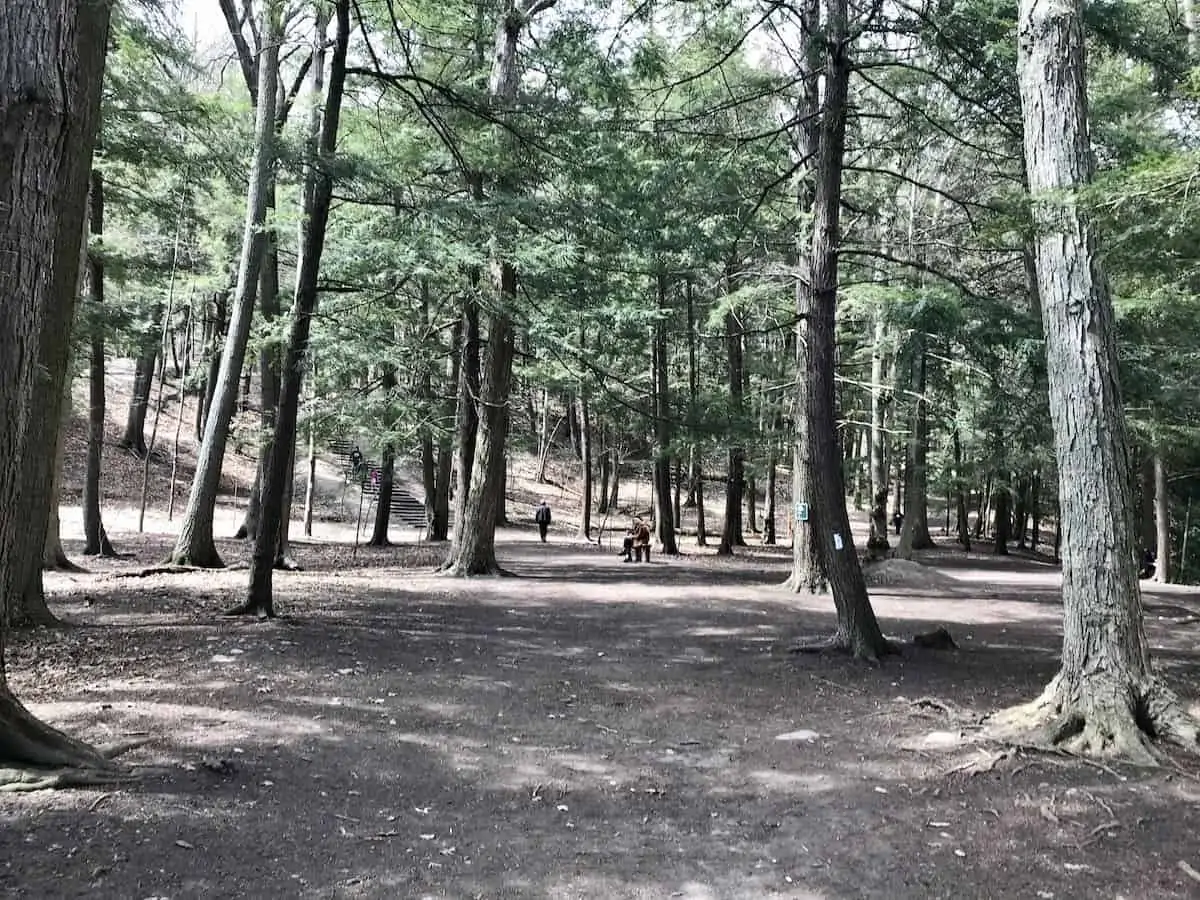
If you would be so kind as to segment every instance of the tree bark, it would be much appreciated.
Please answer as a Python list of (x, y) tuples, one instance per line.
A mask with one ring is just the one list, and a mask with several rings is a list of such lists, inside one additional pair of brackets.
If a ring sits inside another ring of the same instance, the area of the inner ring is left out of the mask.
[(996, 716), (993, 722), (996, 732), (1036, 738), (1077, 753), (1154, 761), (1149, 739), (1174, 741), (1198, 750), (1200, 730), (1182, 711), (1174, 695), (1153, 676), (1145, 636), (1135, 554), (1136, 537), (1128, 444), (1119, 383), (1113, 308), (1101, 263), (1095, 227), (1075, 192), (1091, 180), (1093, 165), (1088, 129), (1081, 0), (1020, 0), (1018, 16), (1018, 75), (1025, 128), (1025, 153), (1034, 222), (1036, 264), (1046, 350), (1050, 408), (1058, 470), (1062, 534), (1063, 649), (1060, 670), (1038, 700)]
[(1166, 466), (1160, 449), (1154, 456), (1153, 464), (1154, 470), (1156, 546), (1155, 573), (1153, 580), (1157, 583), (1165, 584), (1173, 581), (1173, 564), (1171, 548), (1170, 500)]
[[(745, 546), (742, 530), (742, 508), (745, 489), (744, 460), (744, 448), (737, 442), (728, 452), (728, 472), (726, 486), (726, 503), (721, 538), (717, 552), (718, 556), (732, 556), (734, 546)], [(744, 379), (742, 327), (731, 310), (725, 317), (725, 333), (728, 385), (734, 427), (740, 433), (743, 428), (744, 400), (743, 388)], [(728, 270), (732, 268), (732, 264), (726, 268), (728, 289), (733, 290)]]
[(586, 395), (581, 387), (578, 398), (579, 438), (582, 482), (581, 487), (581, 510), (578, 537), (590, 541), (592, 506), (593, 475), (592, 468), (592, 442), (590, 412)]
[(258, 71), (255, 146), (248, 185), (241, 257), (228, 329), (206, 419), (196, 469), (180, 531), (169, 559), (170, 563), (206, 567), (221, 567), (223, 563), (213, 540), (214, 515), (230, 424), (236, 404), (239, 379), (243, 368), (252, 320), (256, 289), (266, 241), (265, 222), (271, 175), (274, 163), (275, 110), (278, 81), (279, 44), (282, 38), (281, 0), (265, 0), (262, 13), (263, 47)]
[(667, 315), (667, 275), (661, 271), (657, 276), (657, 305), (658, 315), (655, 321), (652, 351), (653, 358), (655, 431), (656, 442), (653, 472), (654, 497), (657, 508), (655, 524), (658, 539), (662, 546), (662, 554), (678, 555), (675, 527), (672, 515), (670, 467), (671, 440), (672, 436), (668, 370)]
[(394, 446), (390, 442), (384, 446), (376, 503), (376, 513), (373, 532), (367, 545), (377, 547), (385, 547), (390, 545), (388, 533), (391, 516), (391, 508), (394, 490), (395, 452)]
[(837, 434), (835, 368), (835, 317), (837, 300), (841, 194), (851, 62), (846, 0), (825, 0), (824, 88), (816, 137), (817, 147), (813, 173), (812, 224), (808, 278), (797, 280), (798, 419), (804, 420), (806, 434), (797, 434), (798, 452), (804, 459), (809, 484), (801, 484), (796, 496), (809, 492), (812, 522), (797, 522), (796, 548), (811, 548), (811, 540), (831, 587), (839, 625), (828, 645), (851, 652), (856, 658), (873, 659), (891, 650), (880, 629), (868, 597), (849, 522)]
[[(158, 354), (158, 337), (156, 331), (153, 346), (147, 346), (136, 359), (132, 394), (129, 405), (124, 432), (117, 446), (132, 452), (138, 458), (144, 457), (147, 451), (145, 436), (145, 422), (148, 409), (148, 401)], [(157, 311), (154, 317), (156, 322), (162, 317)]]
[(897, 554), (900, 558), (911, 559), (914, 550), (933, 548), (934, 543), (929, 532), (927, 514), (927, 464), (928, 430), (927, 403), (925, 395), (927, 360), (924, 334), (917, 333), (913, 343), (913, 412), (911, 436), (908, 443), (906, 481), (904, 496), (904, 518), (900, 543)]
[[(335, 183), (332, 168), (340, 122), (350, 27), (350, 0), (338, 0), (333, 6), (336, 28), (327, 93), (324, 88), (325, 18), (318, 14), (313, 43), (313, 63), (310, 69), (313, 103), (303, 185), (303, 213), (299, 264), (288, 337), (280, 368), (279, 398), (275, 418), (275, 433), (263, 479), (261, 517), (254, 545), (246, 604), (229, 612), (274, 617), (273, 573), (286, 542), (288, 515), (287, 503), (294, 477), (294, 457), (299, 406), (313, 316), (319, 299), (318, 280)], [(280, 23), (276, 0), (268, 0), (263, 23), (275, 31)], [(265, 84), (259, 80), (260, 104), (265, 104)], [(277, 66), (277, 60), (264, 59), (262, 67)], [(319, 103), (324, 95), (323, 114)]]
[(103, 307), (105, 296), (105, 275), (102, 243), (104, 231), (104, 182), (102, 173), (93, 167), (89, 202), (90, 232), (96, 243), (87, 252), (88, 298), (95, 308), (91, 323), (89, 374), (89, 404), (86, 472), (82, 498), (85, 538), (84, 555), (116, 556), (103, 525), (100, 500), (101, 490), (102, 458), (106, 417), (105, 367), (105, 326)]
[(766, 507), (764, 520), (763, 541), (764, 545), (775, 545), (777, 540), (775, 519), (776, 515), (776, 503), (777, 461), (773, 446), (768, 460), (767, 477), (767, 486)]
[(963, 470), (963, 457), (961, 440), (959, 428), (956, 421), (952, 431), (952, 438), (954, 458), (954, 488), (956, 507), (956, 525), (958, 541), (966, 552), (970, 552), (971, 546), (964, 475)]
[[(36, 385), (49, 383), (50, 391), (62, 390), (70, 326), (78, 291), (88, 178), (98, 121), (110, 11), (108, 3), (68, 3), (28, 0), (8, 6), (0, 20), (0, 208), (6, 212), (0, 219), (0, 618), (8, 626), (13, 606), (24, 591), (30, 552), (39, 560), (44, 532), (31, 527), (29, 515), (42, 498), (30, 495), (22, 462), (30, 455), (46, 455), (47, 449), (30, 430)], [(4, 628), (0, 628), (0, 763), (21, 767), (109, 767), (99, 753), (37, 720), (11, 695), (3, 665)], [(52, 392), (49, 404), (57, 417), (61, 394)], [(61, 355), (61, 372), (44, 366)]]
[(871, 377), (871, 424), (869, 432), (869, 458), (871, 490), (870, 529), (866, 548), (869, 557), (877, 559), (887, 555), (889, 549), (887, 505), (890, 485), (887, 448), (890, 438), (887, 432), (885, 419), (886, 411), (892, 400), (892, 391), (885, 388), (883, 382), (885, 375), (884, 346), (887, 334), (885, 321), (882, 312), (877, 312), (875, 317)]

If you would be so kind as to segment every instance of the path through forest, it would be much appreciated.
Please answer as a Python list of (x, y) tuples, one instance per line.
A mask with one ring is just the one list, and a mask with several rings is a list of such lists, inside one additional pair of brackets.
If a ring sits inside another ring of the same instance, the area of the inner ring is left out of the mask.
[[(1120, 771), (1037, 754), (1019, 754), (980, 774), (952, 770), (985, 758), (978, 749), (938, 750), (924, 736), (969, 726), (977, 715), (1034, 694), (1056, 668), (1057, 571), (1034, 561), (936, 552), (927, 570), (906, 569), (872, 590), (884, 628), (900, 638), (945, 623), (963, 647), (958, 652), (912, 651), (877, 668), (785, 652), (792, 638), (832, 627), (826, 601), (799, 601), (781, 590), (787, 551), (766, 548), (733, 561), (689, 557), (627, 565), (594, 547), (556, 542), (543, 546), (512, 532), (500, 558), (519, 578), (458, 581), (397, 567), (417, 550), (359, 551), (327, 544), (298, 547), (306, 571), (277, 577), (280, 620), (263, 625), (216, 616), (244, 588), (245, 572), (134, 576), (158, 552), (148, 537), (138, 555), (84, 575), (49, 575), (56, 611), (78, 627), (18, 639), (10, 655), (14, 686), (38, 714), (96, 742), (151, 736), (129, 761), (151, 769), (132, 787), (0, 797), (0, 891), (6, 897), (597, 898), (1196, 897), (1200, 785), (1194, 770)], [(1147, 596), (1150, 633), (1171, 682), (1192, 699), (1198, 670), (1195, 591), (1168, 589)]]

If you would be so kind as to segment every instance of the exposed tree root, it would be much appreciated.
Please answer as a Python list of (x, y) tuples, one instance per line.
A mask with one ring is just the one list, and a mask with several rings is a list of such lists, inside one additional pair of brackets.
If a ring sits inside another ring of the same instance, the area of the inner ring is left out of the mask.
[(64, 554), (56, 554), (52, 564), (43, 564), (43, 571), (55, 571), (76, 574), (86, 573), (89, 571), (84, 567), (79, 565), (71, 560)]
[(73, 738), (34, 717), (8, 691), (0, 691), (0, 792), (19, 792), (120, 783), (135, 780), (134, 774), (112, 763), (113, 758), (148, 742), (144, 739), (124, 742), (103, 748), (96, 748)]
[(1161, 754), (1156, 744), (1173, 744), (1200, 754), (1200, 724), (1185, 713), (1174, 693), (1156, 679), (1150, 678), (1142, 682), (1122, 683), (1117, 677), (1094, 674), (1082, 680), (1068, 681), (1061, 672), (1035, 701), (997, 712), (986, 721), (986, 736), (1000, 741), (1056, 750), (1086, 758), (1122, 760), (1145, 766), (1160, 765)]
[(878, 663), (881, 656), (900, 653), (898, 647), (890, 641), (884, 641), (882, 645), (877, 647), (861, 640), (854, 640), (842, 629), (840, 628), (830, 636), (823, 638), (796, 639), (789, 647), (789, 653), (848, 654), (854, 658), (873, 663)]
[(501, 567), (496, 563), (492, 563), (485, 566), (473, 566), (462, 563), (456, 563), (446, 562), (437, 568), (434, 573), (442, 576), (459, 578), (466, 577), (517, 577), (514, 573)]
[(254, 616), (261, 620), (275, 619), (277, 615), (272, 605), (266, 605), (247, 601), (222, 613), (223, 616), (228, 617)]

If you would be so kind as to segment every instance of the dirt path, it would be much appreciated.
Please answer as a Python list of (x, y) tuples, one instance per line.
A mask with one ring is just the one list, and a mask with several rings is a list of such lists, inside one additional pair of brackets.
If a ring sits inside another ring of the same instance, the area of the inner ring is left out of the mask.
[[(215, 617), (244, 585), (245, 572), (128, 578), (109, 572), (52, 579), (57, 609), (78, 627), (19, 640), (11, 657), (13, 685), (40, 715), (98, 742), (147, 732), (156, 739), (134, 761), (166, 768), (128, 789), (0, 797), (0, 891), (5, 897), (224, 898), (969, 898), (1200, 897), (1200, 885), (1179, 864), (1199, 868), (1200, 784), (1194, 775), (1106, 770), (1055, 758), (1027, 757), (982, 775), (945, 774), (966, 755), (904, 750), (900, 745), (1034, 693), (1055, 669), (1057, 572), (1036, 562), (938, 559), (937, 588), (881, 585), (874, 594), (886, 630), (901, 636), (945, 622), (964, 647), (959, 653), (908, 654), (879, 668), (785, 653), (792, 637), (832, 626), (826, 603), (797, 601), (776, 587), (787, 571), (783, 550), (728, 562), (705, 558), (623, 565), (611, 552), (560, 542), (545, 547), (512, 532), (502, 562), (520, 577), (457, 582), (395, 566), (412, 551), (370, 551), (351, 561), (342, 548), (301, 547), (308, 571), (278, 577), (282, 620), (265, 626)], [(1199, 672), (1196, 625), (1179, 625), (1199, 607), (1194, 593), (1175, 590), (1149, 596), (1151, 634), (1169, 678), (1191, 699)], [(144, 558), (115, 564), (126, 571), (153, 558), (155, 539), (145, 539)], [(935, 697), (962, 719), (913, 700)]]

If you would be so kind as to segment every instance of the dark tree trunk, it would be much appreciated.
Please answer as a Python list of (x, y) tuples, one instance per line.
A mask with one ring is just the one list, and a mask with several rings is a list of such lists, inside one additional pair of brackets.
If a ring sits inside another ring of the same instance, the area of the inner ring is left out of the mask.
[(1166, 466), (1161, 451), (1155, 453), (1153, 461), (1155, 496), (1156, 552), (1154, 582), (1162, 584), (1171, 583), (1172, 577), (1170, 500)]
[(957, 423), (953, 426), (952, 437), (954, 460), (954, 486), (956, 502), (956, 524), (958, 541), (968, 553), (971, 548), (971, 540), (969, 528), (961, 439)]
[(599, 452), (599, 486), (597, 502), (597, 512), (602, 515), (609, 513), (608, 493), (612, 471), (610, 452), (606, 449)]
[[(835, 367), (835, 317), (837, 300), (842, 168), (844, 160), (851, 42), (847, 35), (847, 0), (827, 0), (825, 23), (825, 68), (815, 160), (811, 251), (808, 278), (797, 281), (797, 296), (800, 405), (797, 413), (807, 421), (810, 482), (812, 521), (803, 531), (816, 531), (816, 549), (831, 587), (838, 618), (838, 629), (830, 643), (860, 658), (874, 659), (891, 649), (878, 624), (869, 600), (850, 528), (837, 434)], [(797, 544), (804, 546), (810, 537), (797, 533)]]
[(608, 501), (608, 507), (610, 511), (614, 513), (619, 512), (619, 507), (618, 502), (619, 498), (620, 476), (620, 458), (616, 449), (610, 450), (612, 461), (611, 490)]
[(1010, 490), (1007, 484), (1001, 484), (995, 492), (994, 497), (995, 532), (994, 552), (999, 555), (1007, 555), (1009, 551), (1008, 546), (1011, 531)]
[(147, 451), (144, 431), (148, 407), (148, 400), (157, 360), (158, 345), (156, 341), (153, 346), (148, 346), (140, 356), (136, 359), (131, 399), (129, 404), (125, 428), (118, 446), (131, 452), (139, 458), (143, 458)]
[[(109, 3), (49, 3), (44, 0), (29, 0), (6, 6), (0, 40), (0, 210), (0, 389), (0, 619), (6, 627), (20, 608), (30, 564), (40, 564), (45, 534), (30, 518), (44, 498), (30, 493), (24, 461), (53, 452), (31, 428), (38, 387), (48, 392), (42, 414), (57, 419), (66, 371), (70, 329), (78, 290), (90, 165), (97, 125), (110, 11)], [(108, 768), (102, 755), (37, 720), (12, 696), (3, 667), (4, 628), (0, 628), (0, 766), (27, 768), (48, 786), (70, 783), (65, 776), (45, 770), (66, 767)], [(22, 781), (21, 774), (6, 770), (0, 780), (9, 784)], [(63, 360), (58, 371), (47, 364)]]
[(776, 515), (776, 500), (777, 462), (774, 449), (772, 449), (768, 462), (767, 475), (767, 485), (766, 508), (764, 522), (764, 535), (763, 544), (768, 545), (775, 545), (777, 540), (775, 519)]
[(759, 530), (757, 522), (757, 485), (756, 480), (753, 476), (749, 476), (745, 480), (746, 487), (745, 496), (747, 523), (750, 533), (755, 534), (759, 534)]
[(481, 276), (477, 270), (471, 273), (472, 294), (464, 299), (461, 330), (462, 338), (458, 385), (455, 452), (456, 483), (453, 497), (455, 513), (455, 533), (461, 529), (472, 482), (479, 422), (477, 405), (481, 381), (480, 355), (479, 311), (473, 293), (478, 289)]
[[(263, 480), (261, 519), (255, 542), (246, 604), (232, 612), (274, 616), (273, 573), (280, 546), (286, 500), (293, 478), (293, 460), (301, 389), (313, 315), (318, 303), (318, 280), (335, 180), (332, 171), (340, 120), (350, 27), (350, 0), (337, 0), (333, 7), (336, 30), (323, 116), (313, 115), (304, 185), (302, 239), (289, 336), (280, 367), (279, 400), (276, 415), (275, 434)], [(323, 29), (318, 24), (311, 70), (314, 99), (322, 95), (324, 42)]]
[(578, 534), (580, 538), (590, 541), (592, 506), (593, 474), (592, 469), (592, 444), (590, 412), (586, 395), (581, 390), (578, 400), (578, 409), (582, 483), (581, 488), (581, 514)]
[(103, 447), (106, 417), (104, 293), (105, 277), (102, 240), (104, 231), (104, 183), (102, 173), (94, 168), (91, 173), (90, 210), (90, 233), (96, 238), (97, 246), (90, 250), (87, 259), (89, 290), (86, 295), (96, 308), (92, 317), (90, 343), (88, 432), (86, 473), (82, 496), (85, 537), (84, 555), (116, 556), (103, 525), (100, 501)]
[(389, 443), (384, 447), (376, 503), (376, 511), (373, 532), (369, 542), (369, 546), (384, 547), (391, 545), (388, 535), (391, 514), (391, 508), (394, 490), (394, 469), (395, 453), (393, 444)]

